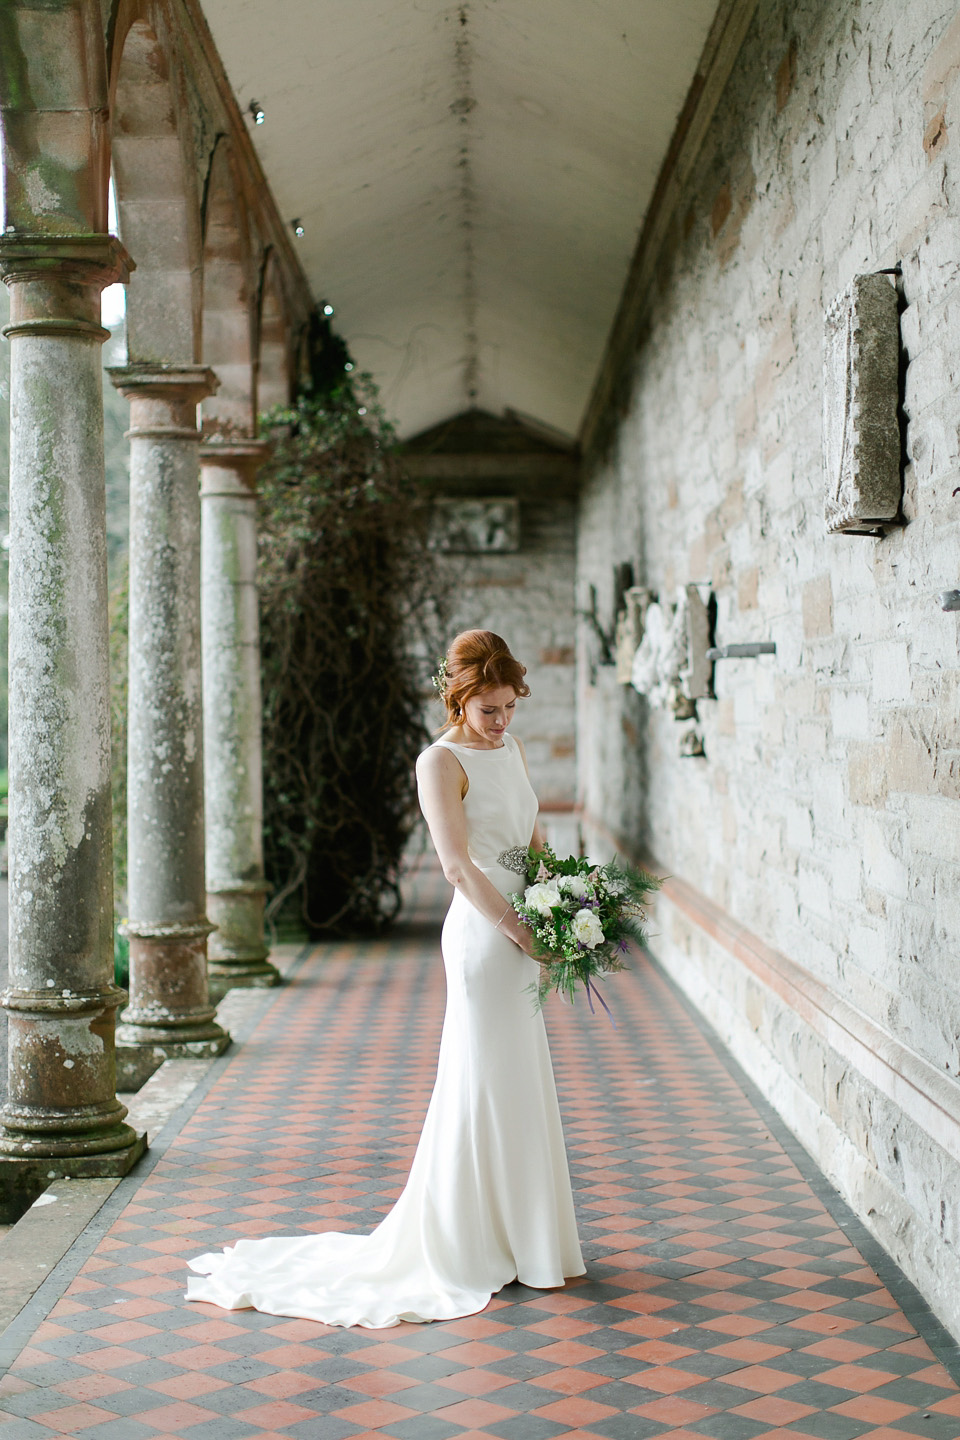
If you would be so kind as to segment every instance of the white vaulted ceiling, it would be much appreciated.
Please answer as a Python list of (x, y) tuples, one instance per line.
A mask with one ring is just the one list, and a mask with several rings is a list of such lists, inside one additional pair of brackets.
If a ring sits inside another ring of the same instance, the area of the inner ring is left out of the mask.
[(498, 414), (510, 409), (572, 436), (577, 433), (647, 206), (716, 9), (714, 0), (371, 0), (204, 0), (204, 10), (242, 110), (258, 100), (267, 118), (251, 134), (283, 216), (304, 223), (299, 252), (316, 297), (335, 305), (335, 322), (361, 367), (373, 371), (387, 408), (407, 436), (473, 406)]

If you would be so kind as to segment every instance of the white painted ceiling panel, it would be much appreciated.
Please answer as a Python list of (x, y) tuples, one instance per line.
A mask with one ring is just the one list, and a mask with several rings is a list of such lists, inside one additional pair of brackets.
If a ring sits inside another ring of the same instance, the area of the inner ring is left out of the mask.
[(511, 408), (574, 436), (585, 408), (652, 190), (713, 18), (717, 0), (411, 0), (204, 0), (204, 9), (242, 110), (257, 99), (267, 116), (252, 136), (283, 216), (303, 220), (300, 255), (316, 296), (335, 305), (336, 322), (360, 366), (372, 371), (403, 435), (414, 434), (474, 405), (497, 414)]

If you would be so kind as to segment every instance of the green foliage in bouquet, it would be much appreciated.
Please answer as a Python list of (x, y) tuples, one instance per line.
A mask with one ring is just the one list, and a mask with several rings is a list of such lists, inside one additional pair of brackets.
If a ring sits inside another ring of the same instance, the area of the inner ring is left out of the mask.
[(314, 339), (312, 377), (294, 404), (263, 417), (261, 435), (270, 442), (270, 457), (260, 473), (258, 577), (261, 613), (266, 874), (273, 887), (267, 918), (305, 926), (310, 934), (377, 932), (397, 913), (401, 857), (416, 815), (415, 758), (429, 739), (423, 723), (422, 656), (435, 654), (440, 642), (442, 609), (436, 563), (428, 545), (428, 505), (417, 487), (405, 474), (371, 380), (354, 372), (341, 341), (320, 325)]
[(646, 942), (644, 905), (662, 882), (646, 872), (612, 862), (600, 866), (575, 856), (559, 859), (550, 847), (527, 851), (525, 890), (510, 897), (517, 915), (533, 932), (537, 957), (550, 963), (542, 968), (536, 997), (540, 1005), (552, 990), (573, 1001), (578, 988), (582, 986), (592, 1011), (594, 996), (606, 1010), (607, 1006), (595, 984), (599, 977), (624, 969), (630, 942), (643, 946)]

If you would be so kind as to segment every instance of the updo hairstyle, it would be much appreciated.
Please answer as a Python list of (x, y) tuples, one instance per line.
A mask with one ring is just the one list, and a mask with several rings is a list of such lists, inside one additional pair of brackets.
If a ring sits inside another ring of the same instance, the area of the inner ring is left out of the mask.
[(445, 682), (441, 695), (447, 713), (444, 728), (463, 724), (465, 702), (486, 690), (511, 686), (519, 697), (528, 697), (531, 692), (524, 679), (527, 669), (515, 659), (505, 641), (495, 633), (485, 630), (468, 630), (457, 635), (447, 650)]

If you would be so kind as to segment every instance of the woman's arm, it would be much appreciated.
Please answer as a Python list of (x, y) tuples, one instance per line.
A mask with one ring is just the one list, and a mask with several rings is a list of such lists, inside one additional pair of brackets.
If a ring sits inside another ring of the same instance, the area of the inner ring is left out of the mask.
[(529, 928), (521, 924), (511, 905), (468, 856), (466, 822), (463, 808), (464, 772), (455, 757), (442, 747), (434, 747), (422, 753), (416, 764), (423, 812), (446, 879), (487, 919), (527, 954), (532, 954), (533, 938)]

